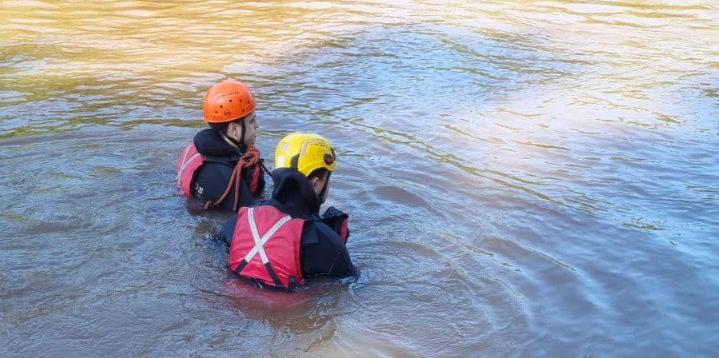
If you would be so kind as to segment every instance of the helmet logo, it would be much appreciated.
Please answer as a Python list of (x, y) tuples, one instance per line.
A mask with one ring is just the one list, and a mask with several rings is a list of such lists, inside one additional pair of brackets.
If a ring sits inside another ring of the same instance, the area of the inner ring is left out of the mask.
[(334, 162), (334, 159), (332, 155), (328, 153), (324, 155), (324, 160), (325, 164), (330, 165)]

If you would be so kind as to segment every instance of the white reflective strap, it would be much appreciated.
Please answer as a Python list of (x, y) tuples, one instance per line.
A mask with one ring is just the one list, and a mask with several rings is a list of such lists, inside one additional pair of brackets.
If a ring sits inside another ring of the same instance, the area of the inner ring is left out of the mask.
[(186, 159), (188, 154), (191, 147), (191, 145), (188, 145), (183, 152), (183, 154), (182, 158), (181, 163), (184, 163)]
[(245, 261), (249, 263), (255, 255), (259, 253), (263, 264), (269, 262), (263, 247), (266, 242), (270, 240), (275, 233), (287, 222), (291, 220), (291, 216), (287, 215), (283, 217), (279, 220), (260, 238), (254, 217), (254, 208), (248, 208), (248, 222), (250, 226), (252, 235), (255, 245), (248, 253), (245, 257)]
[(253, 249), (246, 255), (245, 260), (247, 263), (253, 258), (256, 253), (259, 252), (263, 264), (268, 261), (266, 255), (262, 246), (264, 244), (259, 236), (258, 231), (254, 217), (254, 208), (248, 208), (248, 222), (250, 226), (252, 235), (255, 245)]
[(201, 154), (200, 153), (196, 153), (190, 157), (187, 161), (183, 161), (182, 165), (179, 171), (178, 170), (177, 184), (179, 187), (182, 176), (189, 165), (201, 156)]
[(182, 154), (182, 158), (180, 162), (180, 168), (178, 171), (178, 176), (177, 174), (178, 180), (178, 187), (179, 185), (179, 181), (181, 170), (186, 160), (191, 147), (191, 145), (187, 145)]

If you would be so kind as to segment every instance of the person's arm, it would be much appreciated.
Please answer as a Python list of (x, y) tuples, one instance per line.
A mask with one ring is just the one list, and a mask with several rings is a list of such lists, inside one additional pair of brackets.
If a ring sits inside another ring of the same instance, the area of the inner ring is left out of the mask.
[(238, 218), (237, 216), (233, 216), (232, 218), (227, 221), (219, 233), (215, 235), (215, 239), (216, 238), (227, 245), (228, 251), (231, 244)]
[(346, 243), (350, 233), (348, 226), (348, 216), (349, 215), (334, 207), (329, 207), (322, 216), (319, 221), (323, 223), (333, 229), (341, 239), (343, 243)]
[(314, 221), (307, 221), (304, 226), (302, 236), (302, 244), (300, 252), (303, 275), (307, 277), (320, 276), (344, 277), (354, 274), (354, 267), (345, 245), (335, 231), (328, 226), (320, 222)]

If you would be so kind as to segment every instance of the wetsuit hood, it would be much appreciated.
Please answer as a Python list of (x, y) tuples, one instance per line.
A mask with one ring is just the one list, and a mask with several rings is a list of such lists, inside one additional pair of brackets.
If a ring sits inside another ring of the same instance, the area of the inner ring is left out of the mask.
[(309, 219), (314, 216), (318, 215), (321, 203), (319, 198), (312, 185), (309, 179), (296, 169), (292, 168), (283, 168), (274, 170), (272, 174), (274, 182), (274, 187), (271, 201), (282, 211), (296, 218)]
[(232, 146), (223, 139), (219, 132), (210, 128), (206, 128), (197, 133), (194, 138), (194, 144), (197, 149), (197, 151), (206, 156), (213, 156), (220, 157), (238, 155), (242, 154), (241, 150)]

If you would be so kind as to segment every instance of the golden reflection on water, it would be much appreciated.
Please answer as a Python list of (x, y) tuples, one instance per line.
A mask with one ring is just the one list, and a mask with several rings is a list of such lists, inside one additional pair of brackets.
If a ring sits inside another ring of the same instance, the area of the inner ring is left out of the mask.
[[(19, 55), (30, 55), (49, 62), (42, 65), (43, 73), (67, 72), (81, 69), (86, 72), (127, 69), (135, 74), (152, 75), (160, 82), (176, 76), (171, 70), (217, 73), (230, 64), (277, 61), (317, 42), (334, 40), (364, 26), (404, 26), (421, 23), (463, 28), (502, 36), (510, 33), (532, 39), (548, 39), (560, 48), (598, 54), (608, 51), (624, 60), (618, 64), (625, 67), (627, 62), (646, 62), (651, 58), (649, 65), (662, 66), (662, 53), (678, 59), (707, 51), (710, 46), (687, 46), (687, 40), (697, 45), (716, 43), (717, 5), (701, 3), (676, 5), (671, 2), (605, 2), (601, 4), (577, 4), (554, 1), (509, 4), (505, 2), (484, 2), (480, 4), (429, 4), (421, 2), (401, 2), (390, 4), (346, 2), (242, 2), (212, 2), (153, 3), (141, 2), (74, 3), (53, 3), (37, 1), (5, 1), (0, 16), (0, 34), (6, 59)], [(663, 32), (662, 41), (641, 41), (657, 31)], [(698, 63), (707, 63), (699, 56), (694, 56)]]
[[(598, 4), (576, 4), (560, 1), (509, 4), (505, 2), (484, 2), (476, 4), (435, 4), (420, 2), (396, 2), (392, 4), (345, 2), (247, 2), (240, 4), (229, 2), (190, 2), (174, 3), (110, 2), (99, 4), (7, 1), (0, 15), (0, 35), (5, 77), (9, 75), (17, 88), (28, 90), (38, 81), (53, 88), (62, 89), (62, 85), (46, 78), (57, 76), (56, 82), (72, 81), (78, 76), (95, 77), (102, 81), (134, 76), (162, 83), (185, 77), (195, 78), (205, 76), (220, 77), (229, 65), (239, 72), (258, 63), (277, 63), (319, 44), (339, 41), (366, 26), (408, 26), (425, 23), (466, 29), (489, 36), (512, 37), (509, 41), (524, 41), (563, 54), (582, 57), (598, 66), (592, 77), (612, 76), (610, 82), (622, 82), (621, 72), (639, 71), (647, 74), (668, 73), (664, 76), (646, 76), (642, 87), (653, 85), (660, 78), (671, 81), (670, 69), (686, 70), (687, 63), (702, 67), (718, 65), (711, 55), (717, 44), (719, 21), (715, 5), (699, 2), (677, 5), (672, 2), (605, 2)], [(626, 94), (635, 95), (636, 89), (628, 86)]]

